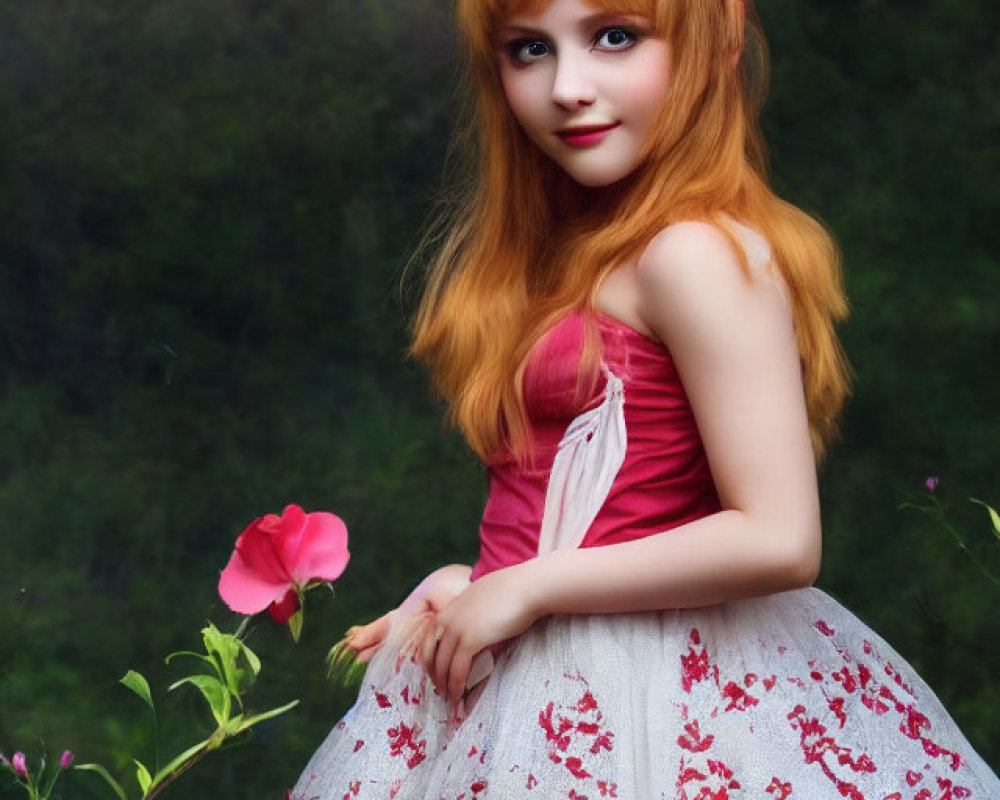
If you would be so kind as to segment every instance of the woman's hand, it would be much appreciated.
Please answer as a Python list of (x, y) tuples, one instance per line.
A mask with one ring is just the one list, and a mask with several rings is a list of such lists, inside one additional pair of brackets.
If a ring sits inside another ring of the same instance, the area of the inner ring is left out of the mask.
[(523, 565), (516, 565), (487, 574), (470, 585), (448, 605), (437, 613), (433, 625), (429, 626), (429, 632), (436, 641), (432, 659), (425, 657), (425, 663), (434, 684), (449, 702), (457, 703), (464, 693), (473, 659), (483, 650), (518, 635), (527, 629), (537, 619), (538, 614), (531, 600), (530, 571)]
[(345, 640), (348, 647), (354, 651), (356, 660), (363, 663), (367, 663), (375, 653), (387, 636), (395, 610), (392, 610), (366, 625), (353, 626), (346, 631)]
[(401, 610), (418, 615), (423, 614), (433, 614), (443, 609), (460, 593), (469, 585), (468, 578), (472, 567), (456, 564), (443, 567), (425, 577), (403, 602), (399, 608), (390, 611), (366, 625), (354, 626), (347, 631), (346, 638), (347, 646), (355, 652), (356, 659), (363, 663), (368, 662), (387, 637), (394, 616)]

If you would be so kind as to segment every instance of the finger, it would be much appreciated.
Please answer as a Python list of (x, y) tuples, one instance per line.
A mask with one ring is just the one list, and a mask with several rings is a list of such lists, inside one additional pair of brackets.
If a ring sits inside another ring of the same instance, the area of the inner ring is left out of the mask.
[(376, 643), (376, 639), (371, 632), (367, 630), (367, 625), (357, 631), (352, 637), (346, 640), (348, 646), (357, 653), (367, 648)]
[(447, 686), (449, 701), (457, 703), (464, 693), (471, 662), (471, 655), (466, 647), (460, 646), (455, 651), (451, 660)]
[(363, 663), (367, 663), (378, 650), (381, 644), (376, 644), (356, 653), (355, 657), (356, 661)]
[(444, 631), (440, 626), (438, 630), (441, 637), (437, 644), (432, 677), (433, 682), (439, 693), (446, 696), (448, 675), (453, 654), (459, 643), (457, 636)]
[(438, 680), (437, 663), (438, 652), (443, 638), (444, 628), (435, 622), (429, 629), (427, 633), (427, 643), (428, 663), (426, 669), (431, 678), (436, 690), (443, 690)]
[(368, 624), (357, 629), (353, 636), (349, 639), (349, 645), (358, 652), (374, 645), (380, 644), (385, 638), (388, 632), (392, 612), (391, 611)]
[(351, 644), (351, 648), (354, 652), (354, 656), (356, 660), (362, 660), (367, 661), (381, 646), (383, 642), (381, 641), (374, 641), (365, 646), (359, 647)]
[(421, 663), (425, 671), (429, 674), (432, 672), (434, 665), (434, 660), (439, 639), (436, 637), (437, 623), (435, 619), (432, 617), (426, 621), (422, 634), (419, 651), (419, 655)]

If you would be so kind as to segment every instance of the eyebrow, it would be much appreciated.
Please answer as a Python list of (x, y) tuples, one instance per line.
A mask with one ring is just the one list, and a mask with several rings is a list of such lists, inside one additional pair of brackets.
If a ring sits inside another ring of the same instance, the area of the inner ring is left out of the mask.
[[(594, 28), (610, 22), (627, 20), (633, 23), (640, 21), (649, 22), (642, 14), (622, 12), (597, 12), (580, 20), (578, 26), (582, 30), (589, 31)], [(521, 36), (525, 35), (546, 37), (546, 32), (542, 29), (528, 25), (512, 24), (508, 23), (500, 27), (497, 33), (497, 38), (501, 39), (511, 36)]]

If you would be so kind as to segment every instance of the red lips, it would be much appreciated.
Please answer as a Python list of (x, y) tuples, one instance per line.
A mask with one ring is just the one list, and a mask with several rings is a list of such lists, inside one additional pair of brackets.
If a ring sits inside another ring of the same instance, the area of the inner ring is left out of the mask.
[(565, 128), (555, 132), (561, 141), (571, 147), (589, 147), (600, 143), (610, 131), (619, 126), (620, 122), (601, 125), (577, 126)]

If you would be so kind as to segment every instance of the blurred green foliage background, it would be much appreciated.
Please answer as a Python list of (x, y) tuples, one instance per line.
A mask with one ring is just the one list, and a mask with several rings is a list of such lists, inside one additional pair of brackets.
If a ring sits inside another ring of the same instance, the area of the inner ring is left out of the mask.
[[(442, 420), (418, 368), (404, 359), (406, 317), (414, 299), (398, 292), (403, 264), (437, 190), (453, 112), (454, 50), (447, 4), (430, 0), (87, 0), (0, 3), (0, 751), (74, 748), (79, 760), (103, 760), (124, 776), (131, 754), (147, 757), (151, 741), (147, 713), (116, 681), (130, 667), (148, 674), (161, 707), (165, 753), (172, 754), (210, 727), (194, 691), (162, 692), (172, 679), (164, 654), (197, 646), (206, 619), (232, 630), (238, 621), (219, 604), (214, 587), (237, 534), (250, 519), (293, 502), (341, 514), (351, 530), (352, 561), (334, 596), (312, 593), (302, 643), (262, 619), (249, 639), (265, 661), (256, 708), (302, 698), (299, 709), (262, 727), (254, 743), (213, 755), (164, 797), (279, 798), (352, 697), (324, 680), (322, 654), (348, 625), (380, 615), (436, 565), (475, 559), (477, 522), (485, 494), (484, 472)], [(826, 546), (820, 585), (876, 628), (925, 675), (989, 763), (1000, 767), (1000, 623), (997, 591), (929, 519), (898, 506), (920, 493), (926, 475), (941, 475), (939, 494), (980, 559), (1000, 568), (985, 516), (967, 497), (1000, 501), (1000, 225), (1000, 5), (979, 0), (768, 0), (759, 4), (773, 52), (773, 89), (765, 117), (776, 183), (783, 195), (822, 217), (842, 242), (853, 315), (841, 331), (857, 375), (840, 442), (822, 469)], [(62, 797), (107, 797), (92, 776), (69, 775)]]

